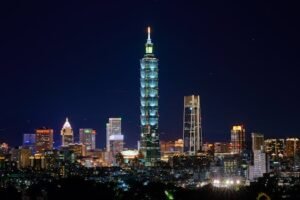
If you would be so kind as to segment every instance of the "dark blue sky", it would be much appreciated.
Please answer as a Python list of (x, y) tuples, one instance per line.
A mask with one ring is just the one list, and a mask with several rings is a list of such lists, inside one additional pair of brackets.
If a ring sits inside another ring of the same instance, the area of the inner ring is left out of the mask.
[(23, 132), (33, 132), (34, 128), (45, 126), (54, 128), (56, 140), (67, 115), (78, 137), (78, 128), (91, 127), (97, 130), (97, 147), (103, 147), (105, 140), (105, 124), (109, 117), (122, 117), (122, 124), (127, 146), (134, 147), (139, 136), (139, 59), (143, 56), (146, 39), (146, 28), (149, 24), (153, 30), (152, 39), (155, 46), (155, 54), (159, 58), (160, 115), (160, 126), (161, 138), (165, 139), (182, 137), (183, 95), (200, 94), (202, 103), (203, 135), (205, 141), (229, 141), (231, 126), (236, 123), (244, 123), (248, 134), (252, 131), (258, 131), (270, 137), (300, 136), (299, 130), (300, 112), (299, 69), (300, 35), (298, 6), (281, 0), (281, 5), (270, 1), (239, 1), (232, 3), (225, 1), (215, 1), (210, 4), (197, 1), (140, 0), (136, 1), (71, 1), (67, 3), (48, 1), (14, 1), (0, 2), (0, 142), (5, 141), (12, 145), (20, 145)]

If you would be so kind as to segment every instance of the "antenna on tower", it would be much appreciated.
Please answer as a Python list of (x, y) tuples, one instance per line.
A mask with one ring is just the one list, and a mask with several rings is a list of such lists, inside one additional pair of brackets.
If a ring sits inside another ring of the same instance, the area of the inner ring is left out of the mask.
[(148, 35), (147, 41), (150, 42), (151, 42), (151, 36), (150, 38), (151, 33), (151, 29), (149, 25), (147, 29)]

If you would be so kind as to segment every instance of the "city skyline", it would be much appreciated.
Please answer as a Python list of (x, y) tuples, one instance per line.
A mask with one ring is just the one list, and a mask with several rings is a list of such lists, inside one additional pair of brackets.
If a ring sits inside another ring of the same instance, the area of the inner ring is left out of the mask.
[[(54, 6), (43, 12), (43, 3), (35, 5), (29, 3), (13, 10), (16, 16), (4, 11), (5, 18), (0, 18), (4, 23), (0, 38), (5, 38), (0, 48), (2, 54), (0, 83), (2, 93), (0, 127), (0, 141), (9, 143), (13, 146), (22, 144), (22, 134), (34, 132), (36, 128), (46, 126), (54, 129), (54, 141), (59, 144), (61, 124), (67, 116), (71, 119), (75, 137), (78, 137), (78, 129), (84, 127), (94, 127), (97, 131), (97, 147), (104, 147), (105, 139), (105, 124), (108, 117), (118, 116), (123, 119), (123, 129), (126, 136), (125, 143), (134, 148), (140, 135), (139, 118), (139, 76), (138, 59), (142, 57), (145, 32), (148, 25), (152, 26), (160, 64), (160, 134), (162, 139), (176, 139), (182, 136), (182, 113), (183, 95), (196, 94), (201, 96), (203, 124), (203, 141), (230, 141), (230, 127), (235, 124), (243, 124), (247, 130), (246, 137), (250, 138), (250, 132), (260, 132), (267, 137), (288, 137), (299, 136), (297, 127), (299, 108), (297, 104), (299, 97), (297, 87), (299, 83), (297, 76), (297, 59), (293, 52), (297, 52), (294, 43), (297, 39), (297, 31), (286, 25), (294, 22), (292, 12), (284, 12), (287, 7), (283, 7), (283, 13), (276, 13), (280, 6), (275, 4), (269, 5), (262, 3), (259, 8), (241, 3), (232, 7), (225, 5), (223, 9), (215, 8), (211, 5), (182, 5), (175, 1), (173, 5), (158, 1), (149, 3), (150, 9), (143, 12), (132, 8), (132, 13), (141, 17), (137, 19), (131, 15), (125, 16), (123, 22), (119, 17), (123, 12), (120, 6), (108, 5), (107, 11), (98, 14), (100, 4), (80, 6), (76, 3), (69, 8), (74, 12), (69, 13), (70, 17), (65, 15), (66, 5), (59, 7)], [(252, 18), (240, 11), (257, 10)], [(108, 23), (101, 20), (109, 15), (110, 10), (116, 18), (109, 18)], [(85, 15), (84, 7), (90, 11), (91, 15)], [(177, 16), (178, 11), (190, 14)], [(26, 10), (32, 11), (33, 15), (26, 15)], [(150, 15), (152, 10), (156, 10), (156, 16)], [(52, 14), (51, 9), (57, 10), (57, 15)], [(121, 4), (128, 9), (131, 3), (125, 5)], [(146, 3), (138, 3), (141, 7)], [(278, 21), (279, 16), (283, 21)]]

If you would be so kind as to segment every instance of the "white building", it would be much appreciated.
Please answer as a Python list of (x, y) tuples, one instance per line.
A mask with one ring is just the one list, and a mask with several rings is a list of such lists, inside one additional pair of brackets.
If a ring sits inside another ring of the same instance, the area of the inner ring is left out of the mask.
[(70, 144), (74, 143), (73, 131), (71, 126), (68, 120), (68, 118), (66, 118), (66, 120), (61, 130), (62, 141), (61, 145), (64, 146), (68, 146)]
[(109, 123), (106, 124), (106, 136), (107, 140), (106, 145), (106, 149), (108, 156), (107, 155), (108, 163), (110, 163), (111, 165), (111, 163), (115, 164), (115, 155), (118, 153), (123, 151), (124, 141), (124, 135), (122, 135), (121, 128), (121, 118), (109, 118)]
[(254, 165), (250, 166), (249, 169), (249, 179), (252, 180), (256, 179), (257, 178), (262, 177), (264, 173), (266, 173), (267, 166), (266, 163), (266, 154), (261, 150), (254, 150)]

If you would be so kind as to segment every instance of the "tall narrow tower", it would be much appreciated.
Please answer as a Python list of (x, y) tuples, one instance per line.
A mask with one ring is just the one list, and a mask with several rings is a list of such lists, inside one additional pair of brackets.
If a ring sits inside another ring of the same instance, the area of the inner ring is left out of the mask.
[(200, 101), (200, 97), (195, 95), (190, 95), (192, 96), (185, 96), (184, 99), (184, 104), (183, 129), (184, 151), (188, 153), (190, 155), (194, 155), (198, 152), (197, 151), (201, 150), (202, 144), (202, 131), (201, 122)]
[(68, 120), (68, 118), (66, 118), (66, 120), (62, 128), (61, 132), (62, 140), (62, 144), (60, 145), (64, 146), (68, 146), (70, 144), (74, 143), (73, 131), (71, 126)]
[(232, 148), (231, 152), (235, 154), (240, 154), (246, 149), (245, 140), (245, 129), (243, 125), (235, 125), (237, 126), (233, 126), (231, 132), (231, 142)]
[(122, 151), (123, 151), (124, 141), (124, 135), (122, 134), (121, 123), (122, 118), (109, 118), (109, 123), (106, 124), (107, 144), (106, 143), (107, 159), (107, 163), (115, 165), (117, 162), (116, 155)]
[(146, 166), (154, 166), (156, 162), (160, 159), (160, 150), (158, 128), (158, 119), (159, 121), (158, 107), (158, 59), (154, 57), (153, 50), (153, 44), (150, 35), (151, 31), (149, 26), (148, 28), (148, 36), (147, 41), (145, 45), (145, 53), (144, 57), (140, 61), (140, 101), (141, 105), (140, 106), (141, 114), (140, 118), (141, 122), (141, 150), (144, 156)]

